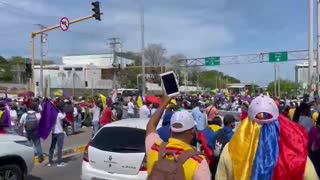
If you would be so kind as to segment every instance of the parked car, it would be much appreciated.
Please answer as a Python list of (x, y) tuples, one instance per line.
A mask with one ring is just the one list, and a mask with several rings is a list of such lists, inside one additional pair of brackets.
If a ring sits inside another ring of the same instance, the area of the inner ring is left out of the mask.
[(91, 179), (100, 180), (108, 179), (117, 180), (124, 180), (128, 179), (133, 180), (147, 179), (147, 168), (145, 150), (145, 146), (146, 126), (149, 119), (125, 119), (108, 124), (101, 128), (88, 144), (85, 150), (83, 158), (81, 179), (86, 180), (93, 180)]
[(16, 135), (8, 134), (0, 134), (0, 179), (7, 180), (19, 180), (23, 179), (27, 174), (31, 172), (34, 166), (34, 150), (32, 144), (24, 137)]

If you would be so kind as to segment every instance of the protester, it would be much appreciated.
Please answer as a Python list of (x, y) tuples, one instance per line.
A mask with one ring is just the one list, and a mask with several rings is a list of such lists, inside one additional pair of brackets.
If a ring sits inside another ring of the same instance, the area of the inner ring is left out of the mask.
[(199, 107), (204, 106), (204, 103), (203, 103), (199, 101), (199, 102), (196, 103), (194, 109), (192, 111), (192, 115), (195, 121), (197, 131), (201, 131), (205, 129), (207, 125), (207, 121), (204, 113), (203, 112), (202, 108)]
[(38, 108), (39, 107), (35, 104), (31, 104), (28, 111), (22, 115), (21, 119), (20, 120), (21, 129), (20, 133), (22, 136), (25, 128), (27, 139), (32, 142), (36, 150), (39, 162), (43, 162), (43, 155), (42, 151), (41, 142), (40, 138), (37, 133), (39, 126), (39, 122), (41, 117), (40, 113), (35, 112)]
[(293, 120), (294, 114), (295, 113), (296, 105), (294, 102), (291, 102), (290, 105), (290, 109), (288, 113), (290, 121), (291, 120)]
[(94, 106), (92, 110), (93, 110), (93, 115), (92, 124), (93, 128), (92, 135), (93, 136), (97, 133), (100, 127), (100, 117), (101, 113), (102, 105), (99, 101), (100, 100), (96, 100)]
[(76, 117), (77, 111), (73, 106), (72, 103), (69, 99), (65, 99), (64, 102), (65, 103), (63, 108), (63, 112), (66, 114), (66, 118), (68, 122), (69, 125), (71, 126), (72, 132), (69, 132), (67, 127), (65, 130), (67, 134), (67, 135), (72, 134), (73, 134), (75, 130), (74, 129), (75, 115)]
[(112, 122), (114, 120), (112, 119), (113, 117), (112, 109), (108, 107), (103, 111), (101, 118), (101, 126), (103, 126)]
[(130, 98), (130, 102), (128, 102), (128, 117), (130, 118), (134, 118), (135, 116), (134, 110), (135, 108), (133, 101), (134, 103), (134, 99), (132, 98)]
[(171, 118), (174, 113), (178, 111), (178, 106), (176, 105), (169, 105), (167, 109), (165, 111), (165, 115), (163, 116), (162, 127), (161, 126), (158, 130), (158, 133), (163, 142), (168, 142), (168, 141), (170, 137), (170, 126)]
[(234, 133), (233, 130), (235, 127), (235, 121), (236, 121), (233, 115), (231, 115), (227, 114), (226, 116), (225, 114), (223, 121), (224, 127), (219, 131), (215, 133), (214, 133), (212, 137), (209, 137), (209, 142), (213, 142), (212, 147), (211, 147), (213, 150), (213, 161), (211, 169), (212, 176), (215, 177), (216, 172), (217, 168), (221, 153), (222, 152), (224, 147), (231, 139)]
[(287, 106), (287, 104), (284, 108), (284, 109), (281, 114), (285, 117), (289, 119), (289, 116), (290, 106)]
[(207, 117), (208, 121), (212, 121), (219, 113), (215, 105), (211, 105), (206, 108)]
[[(218, 116), (216, 116), (214, 120), (207, 123), (209, 123), (207, 127), (203, 130), (199, 132), (198, 133), (198, 138), (200, 142), (201, 146), (200, 150), (201, 149), (203, 151), (207, 158), (209, 166), (212, 167), (213, 165), (213, 150), (212, 148), (213, 144), (212, 137), (213, 137), (215, 132), (217, 132), (222, 129), (222, 121), (220, 117)], [(210, 144), (212, 145), (209, 145)]]
[(58, 105), (58, 109), (59, 111), (56, 120), (55, 124), (52, 130), (52, 134), (51, 143), (49, 151), (49, 164), (46, 166), (52, 166), (53, 162), (53, 156), (56, 145), (57, 145), (58, 162), (57, 166), (60, 167), (62, 167), (66, 165), (62, 160), (62, 152), (64, 141), (64, 137), (63, 122), (66, 117), (66, 115), (63, 111), (63, 107), (59, 107)]
[(144, 105), (139, 109), (139, 118), (150, 118), (151, 113), (147, 103), (142, 104)]
[[(159, 107), (158, 111), (152, 116), (147, 125), (145, 145), (146, 146), (148, 177), (149, 180), (156, 179), (183, 179), (206, 180), (211, 178), (209, 167), (205, 158), (205, 157), (198, 152), (190, 145), (196, 137), (196, 133), (194, 120), (191, 114), (186, 111), (174, 113), (171, 119), (170, 125), (171, 137), (168, 143), (163, 143), (156, 129), (164, 110), (172, 98), (165, 96), (163, 100), (163, 104)], [(169, 167), (176, 167), (181, 170), (176, 173), (171, 170), (175, 169)], [(175, 162), (173, 158), (177, 158)]]
[(218, 166), (216, 177), (217, 180), (233, 179), (237, 180), (244, 179), (318, 179), (312, 163), (308, 158), (308, 153), (306, 149), (308, 142), (306, 131), (300, 126), (290, 121), (286, 118), (280, 115), (277, 107), (275, 103), (271, 98), (262, 95), (254, 99), (250, 105), (248, 110), (249, 118), (243, 120), (240, 126), (229, 143), (223, 149)]
[(154, 103), (153, 102), (152, 107), (150, 111), (151, 111), (151, 116), (153, 116), (159, 107), (159, 104), (158, 103)]
[(314, 165), (317, 172), (318, 176), (320, 176), (320, 121), (320, 117), (318, 117), (318, 119), (316, 122), (316, 126), (311, 128), (311, 129), (308, 135), (309, 139), (308, 144), (309, 152), (309, 156)]
[(76, 120), (75, 126), (75, 130), (76, 132), (79, 131), (80, 127), (81, 129), (82, 116), (83, 118), (82, 113), (82, 109), (79, 104), (80, 103), (75, 103), (75, 110), (77, 113), (75, 118)]
[(310, 116), (310, 107), (309, 105), (305, 103), (301, 103), (300, 106), (300, 113), (299, 122), (297, 122), (307, 130), (307, 134), (313, 126), (313, 121)]

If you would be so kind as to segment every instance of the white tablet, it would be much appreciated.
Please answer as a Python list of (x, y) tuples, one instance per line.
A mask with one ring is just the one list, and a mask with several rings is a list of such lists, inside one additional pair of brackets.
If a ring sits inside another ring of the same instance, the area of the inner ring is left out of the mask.
[(161, 74), (160, 75), (162, 83), (162, 86), (164, 90), (167, 95), (173, 97), (171, 96), (175, 96), (179, 94), (180, 94), (179, 89), (178, 82), (175, 73), (173, 71), (169, 71), (171, 72), (168, 72)]

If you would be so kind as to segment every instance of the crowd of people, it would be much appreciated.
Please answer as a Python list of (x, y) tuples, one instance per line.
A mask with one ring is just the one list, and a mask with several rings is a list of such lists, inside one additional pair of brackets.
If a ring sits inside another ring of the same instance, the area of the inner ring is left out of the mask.
[[(240, 108), (239, 123), (233, 114), (228, 114), (223, 117), (219, 116), (219, 105), (215, 103), (208, 104), (200, 98), (195, 101), (189, 112), (174, 102), (177, 100), (165, 95), (163, 102), (151, 118), (147, 126), (147, 133), (145, 142), (148, 161), (148, 179), (273, 179), (317, 179), (320, 172), (320, 127), (318, 99), (310, 100), (306, 97), (300, 101), (279, 100), (263, 95), (242, 101)], [(161, 128), (157, 129), (158, 125), (163, 119)]]
[[(121, 97), (113, 99), (96, 96), (88, 101), (83, 99), (65, 98), (56, 98), (49, 100), (58, 111), (55, 124), (51, 131), (52, 140), (49, 152), (49, 166), (53, 165), (53, 154), (57, 144), (58, 166), (64, 166), (62, 159), (62, 150), (65, 136), (78, 132), (83, 125), (92, 126), (92, 137), (96, 134), (102, 126), (115, 121), (128, 118), (143, 118), (150, 119), (146, 131), (146, 153), (148, 160), (148, 179), (169, 179), (173, 177), (177, 179), (228, 179), (246, 179), (251, 176), (255, 179), (265, 179), (289, 177), (298, 177), (310, 179), (316, 179), (320, 173), (320, 129), (319, 100), (306, 98), (294, 101), (273, 99), (265, 95), (255, 97), (194, 95), (190, 96), (169, 97), (165, 95), (163, 98), (131, 97), (128, 102), (124, 102)], [(39, 98), (27, 98), (23, 100), (10, 100), (4, 99), (0, 100), (0, 133), (15, 133), (27, 137), (34, 145), (39, 161), (43, 162), (43, 154), (41, 146), (41, 139), (37, 133), (43, 109), (43, 101)], [(4, 125), (3, 114), (6, 104), (8, 104), (11, 122), (10, 126)], [(289, 165), (288, 156), (296, 156), (291, 160), (298, 163)], [(220, 116), (222, 110), (228, 113), (223, 116)], [(159, 122), (162, 126), (157, 129)]]

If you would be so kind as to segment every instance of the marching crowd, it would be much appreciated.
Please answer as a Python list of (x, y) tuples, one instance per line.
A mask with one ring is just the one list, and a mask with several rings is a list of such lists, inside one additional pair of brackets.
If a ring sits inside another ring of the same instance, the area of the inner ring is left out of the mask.
[[(163, 102), (148, 123), (145, 143), (148, 160), (148, 179), (247, 179), (317, 179), (320, 172), (320, 124), (317, 99), (311, 101), (305, 98), (300, 102), (280, 102), (262, 94), (242, 103), (239, 127), (235, 129), (237, 121), (234, 115), (228, 114), (222, 118), (218, 115), (219, 109), (217, 104), (206, 106), (206, 103), (200, 100), (194, 104), (191, 112), (183, 110), (172, 101), (172, 97), (165, 96)], [(162, 127), (157, 130), (158, 125), (162, 118)]]
[[(53, 154), (57, 144), (58, 166), (66, 166), (62, 161), (62, 150), (65, 136), (78, 131), (82, 125), (93, 125), (92, 137), (103, 126), (109, 123), (126, 118), (150, 118), (147, 128), (145, 141), (148, 167), (148, 179), (243, 179), (286, 179), (290, 177), (294, 179), (317, 179), (320, 172), (320, 125), (319, 104), (317, 98), (311, 101), (307, 98), (300, 101), (277, 100), (264, 95), (252, 98), (213, 96), (204, 96), (172, 97), (164, 96), (162, 100), (155, 98), (130, 97), (128, 102), (123, 102), (120, 97), (115, 100), (104, 99), (100, 96), (94, 97), (91, 103), (65, 98), (57, 98), (50, 100), (57, 110), (55, 123), (51, 131), (52, 140), (49, 152), (49, 166), (53, 165)], [(22, 101), (0, 101), (0, 133), (14, 133), (26, 136), (34, 145), (40, 162), (43, 160), (40, 135), (36, 133), (39, 128), (39, 122), (44, 107), (42, 99), (35, 98)], [(5, 124), (4, 115), (6, 103), (10, 108), (11, 125)], [(230, 113), (223, 116), (218, 115), (221, 109), (238, 111), (237, 115)], [(162, 126), (157, 129), (159, 122)]]

